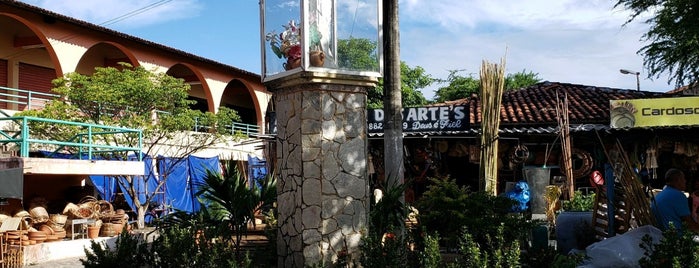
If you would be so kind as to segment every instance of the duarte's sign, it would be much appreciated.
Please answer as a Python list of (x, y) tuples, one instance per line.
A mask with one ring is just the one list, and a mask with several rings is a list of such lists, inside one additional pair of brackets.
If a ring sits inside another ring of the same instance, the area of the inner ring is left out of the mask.
[[(467, 106), (460, 105), (456, 106), (437, 106), (423, 107), (403, 108), (402, 114), (403, 120), (402, 124), (403, 128), (403, 132), (447, 131), (465, 131), (469, 126), (469, 119), (468, 117), (469, 111)], [(367, 131), (370, 133), (379, 133), (384, 131), (384, 111), (381, 109), (369, 109), (367, 114), (368, 118), (368, 126)]]

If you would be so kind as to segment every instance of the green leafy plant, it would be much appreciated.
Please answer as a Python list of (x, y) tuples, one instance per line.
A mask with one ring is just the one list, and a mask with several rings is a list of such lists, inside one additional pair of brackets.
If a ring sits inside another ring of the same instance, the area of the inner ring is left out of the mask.
[(418, 253), (419, 257), (420, 266), (424, 268), (439, 268), (442, 264), (442, 259), (441, 254), (439, 248), (439, 234), (435, 233), (433, 234), (425, 234), (424, 241), (424, 246), (423, 250)]
[(499, 225), (503, 225), (503, 234), (508, 241), (516, 240), (525, 241), (533, 228), (541, 224), (539, 221), (529, 221), (523, 215), (510, 213), (510, 208), (517, 202), (504, 196), (493, 196), (484, 192), (471, 192), (468, 188), (457, 185), (455, 181), (449, 178), (437, 179), (432, 178), (432, 183), (417, 204), (418, 210), (420, 211), (419, 220), (420, 224), (425, 227), (427, 231), (440, 233), (443, 237), (443, 241), (448, 248), (455, 248), (458, 242), (460, 230), (465, 227), (470, 231), (475, 240), (479, 243), (485, 243), (486, 236), (495, 237)]
[(484, 247), (482, 243), (478, 243), (470, 233), (468, 229), (464, 228), (461, 232), (459, 243), (459, 252), (461, 256), (453, 263), (449, 267), (462, 267), (466, 268), (477, 267), (520, 267), (520, 245), (517, 240), (511, 241), (507, 241), (504, 236), (504, 225), (496, 227), (497, 231), (494, 236), (487, 235), (485, 244), (489, 246)]
[(402, 183), (396, 181), (398, 180), (387, 180), (393, 182), (381, 185), (380, 185), (383, 190), (383, 194), (380, 200), (376, 201), (376, 196), (372, 196), (372, 205), (370, 211), (370, 225), (372, 230), (376, 230), (381, 233), (387, 232), (389, 228), (398, 228), (404, 225), (410, 211), (408, 207), (403, 200), (403, 196), (410, 182)]
[(146, 255), (142, 252), (150, 252), (140, 235), (133, 235), (127, 232), (122, 232), (117, 239), (114, 248), (111, 248), (102, 242), (97, 242), (93, 240), (90, 243), (90, 249), (84, 249), (86, 258), (80, 260), (84, 267), (92, 268), (111, 267), (139, 267), (146, 263)]
[(561, 206), (563, 211), (591, 211), (594, 209), (595, 199), (595, 193), (585, 194), (578, 190), (579, 191), (575, 191), (575, 195), (569, 200), (562, 200)]
[(399, 268), (406, 267), (407, 260), (406, 255), (406, 246), (404, 242), (405, 240), (401, 232), (397, 232), (392, 226), (388, 226), (385, 233), (376, 230), (370, 231), (362, 237), (362, 242), (360, 246), (361, 253), (360, 258), (360, 262), (363, 267), (370, 268), (377, 268), (392, 267)]
[(207, 175), (198, 187), (197, 195), (202, 199), (204, 204), (211, 210), (211, 214), (220, 215), (218, 219), (227, 221), (227, 226), (230, 228), (231, 234), (234, 238), (233, 242), (236, 252), (240, 252), (240, 243), (243, 237), (247, 232), (247, 227), (249, 222), (253, 221), (256, 213), (272, 205), (276, 198), (276, 179), (273, 172), (267, 175), (261, 183), (261, 187), (258, 187), (256, 182), (248, 186), (247, 179), (236, 169), (234, 161), (228, 161), (224, 166), (224, 170), (223, 174), (217, 173), (207, 170)]
[[(663, 232), (663, 237), (659, 243), (654, 243), (652, 238), (648, 235), (643, 236), (640, 246), (644, 251), (644, 257), (639, 260), (640, 267), (669, 267), (678, 268), (682, 267), (695, 268), (699, 267), (699, 243), (695, 242), (693, 237), (694, 233), (686, 231), (682, 232), (672, 226)], [(687, 230), (685, 225), (685, 230)]]

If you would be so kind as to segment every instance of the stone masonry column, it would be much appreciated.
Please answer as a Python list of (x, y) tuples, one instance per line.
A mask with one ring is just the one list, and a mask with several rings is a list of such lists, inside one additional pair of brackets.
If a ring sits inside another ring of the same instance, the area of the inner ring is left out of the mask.
[(267, 87), (274, 92), (277, 123), (277, 171), (280, 176), (277, 187), (278, 199), (278, 236), (277, 241), (278, 267), (302, 267), (318, 265), (328, 266), (337, 260), (338, 253), (347, 251), (354, 260), (358, 259), (360, 239), (367, 227), (369, 204), (369, 185), (367, 169), (368, 144), (366, 130), (366, 112), (367, 88), (375, 86), (376, 81), (367, 78), (342, 75), (344, 79), (337, 79), (338, 75), (322, 79), (315, 78), (311, 79), (301, 73)]

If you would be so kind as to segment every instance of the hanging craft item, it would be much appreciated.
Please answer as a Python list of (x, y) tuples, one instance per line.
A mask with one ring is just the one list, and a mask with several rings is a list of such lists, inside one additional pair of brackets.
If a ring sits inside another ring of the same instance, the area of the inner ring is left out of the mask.
[[(581, 149), (575, 148), (571, 150), (571, 159), (573, 163), (573, 168), (572, 172), (573, 174), (573, 178), (577, 179), (582, 178), (590, 174), (592, 170), (593, 166), (593, 161), (592, 157), (590, 153)], [(563, 159), (559, 160), (562, 164)], [(579, 166), (577, 165), (579, 162)]]
[(524, 161), (528, 159), (530, 154), (528, 148), (524, 145), (517, 145), (512, 152), (511, 161), (516, 164), (520, 164), (524, 162)]
[(644, 165), (645, 168), (650, 171), (648, 176), (652, 179), (657, 179), (656, 169), (658, 168), (657, 155), (657, 146), (656, 144), (652, 144), (646, 151), (647, 156)]

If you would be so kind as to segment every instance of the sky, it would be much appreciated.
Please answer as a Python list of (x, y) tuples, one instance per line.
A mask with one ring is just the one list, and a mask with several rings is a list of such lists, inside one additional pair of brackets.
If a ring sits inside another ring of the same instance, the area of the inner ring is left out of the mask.
[[(636, 77), (632, 74), (623, 74), (618, 70), (625, 69), (640, 73), (640, 90), (662, 92), (675, 88), (667, 83), (667, 74), (650, 80), (643, 68), (643, 57), (636, 52), (645, 45), (641, 38), (649, 29), (644, 16), (624, 26), (630, 13), (620, 8), (613, 8), (615, 0), (399, 0), (400, 59), (412, 67), (421, 66), (432, 78), (446, 79), (451, 70), (459, 70), (460, 75), (477, 77), (483, 60), (498, 63), (504, 57), (507, 74), (523, 71), (537, 73), (539, 78), (546, 81), (625, 89), (636, 89)], [(118, 31), (255, 73), (261, 74), (259, 0), (21, 0), (23, 2)], [(434, 84), (420, 91), (431, 100), (435, 90), (447, 84)]]

